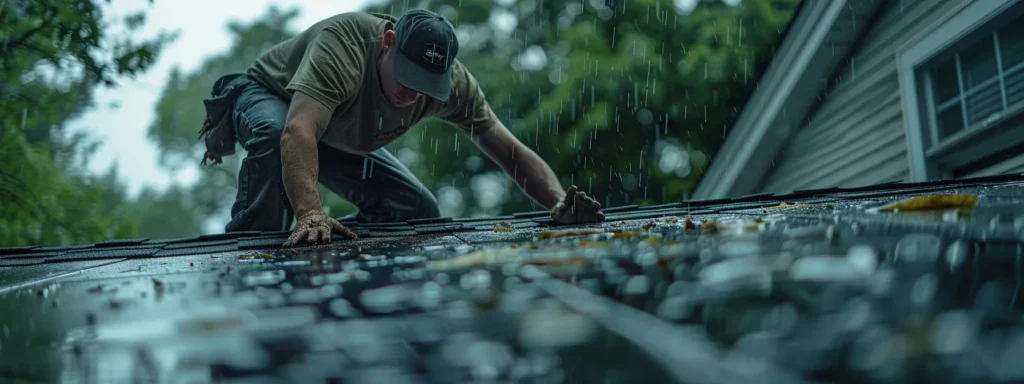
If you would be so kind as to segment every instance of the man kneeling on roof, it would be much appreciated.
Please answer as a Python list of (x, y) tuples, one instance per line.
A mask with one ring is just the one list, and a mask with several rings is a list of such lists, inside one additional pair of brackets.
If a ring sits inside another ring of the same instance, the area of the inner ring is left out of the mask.
[(288, 231), (294, 218), (298, 220), (285, 246), (330, 241), (333, 232), (352, 238), (356, 235), (322, 210), (317, 181), (359, 207), (354, 216), (359, 222), (395, 222), (440, 216), (437, 201), (430, 191), (384, 147), (425, 117), (441, 118), (466, 134), (491, 159), (501, 166), (532, 199), (549, 209), (554, 220), (568, 225), (604, 221), (599, 203), (574, 187), (564, 190), (551, 168), (534, 152), (517, 140), (494, 114), (472, 74), (456, 58), (459, 47), (452, 24), (439, 14), (424, 10), (410, 10), (397, 20), (389, 15), (361, 12), (344, 13), (322, 20), (295, 37), (279, 43), (261, 55), (247, 73), (222, 76), (214, 86), (211, 99), (204, 100), (208, 116), (201, 133), (207, 145), (206, 159), (219, 163), (222, 156), (233, 154), (236, 139), (247, 152), (239, 173), (237, 194), (226, 231)]

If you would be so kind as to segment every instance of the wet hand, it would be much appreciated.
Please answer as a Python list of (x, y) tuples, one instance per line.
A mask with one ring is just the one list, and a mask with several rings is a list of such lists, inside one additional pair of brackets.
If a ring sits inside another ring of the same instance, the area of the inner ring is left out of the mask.
[(311, 211), (298, 219), (291, 235), (283, 245), (286, 247), (294, 246), (303, 241), (310, 245), (316, 244), (319, 241), (323, 243), (330, 243), (332, 233), (337, 233), (349, 238), (357, 238), (357, 235), (333, 218), (329, 217), (322, 211)]
[(585, 192), (579, 191), (576, 186), (570, 186), (564, 199), (551, 209), (551, 215), (554, 220), (563, 224), (580, 224), (601, 222), (605, 220), (604, 214), (601, 210), (601, 204), (592, 198), (587, 196)]

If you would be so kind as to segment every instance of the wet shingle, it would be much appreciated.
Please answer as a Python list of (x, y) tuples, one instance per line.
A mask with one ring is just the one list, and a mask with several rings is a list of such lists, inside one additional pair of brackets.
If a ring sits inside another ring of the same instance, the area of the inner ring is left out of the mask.
[(141, 238), (139, 239), (124, 239), (112, 240), (101, 242), (96, 244), (97, 247), (109, 247), (129, 245), (135, 245), (143, 243), (151, 240), (147, 238)]
[(244, 250), (250, 249), (273, 248), (279, 247), (288, 239), (288, 235), (274, 235), (270, 236), (248, 237), (238, 239), (238, 248)]
[(181, 243), (169, 245), (151, 255), (153, 257), (161, 257), (210, 254), (235, 251), (239, 250), (238, 244), (237, 240), (218, 240), (220, 241), (204, 242)]
[(449, 217), (442, 217), (438, 218), (414, 219), (408, 220), (405, 222), (411, 225), (434, 224), (441, 223), (445, 223), (453, 221), (453, 218)]
[(79, 261), (97, 259), (108, 259), (127, 258), (148, 257), (153, 255), (162, 248), (158, 247), (142, 246), (126, 246), (124, 247), (106, 247), (71, 251), (58, 255), (51, 256), (46, 258), (46, 262), (56, 262)]
[(0, 248), (0, 256), (10, 254), (18, 254), (23, 253), (36, 248), (40, 248), (37, 246), (21, 246), (17, 247), (8, 247)]
[(30, 265), (39, 264), (47, 261), (43, 258), (19, 258), (15, 259), (0, 259), (0, 267), (8, 267)]

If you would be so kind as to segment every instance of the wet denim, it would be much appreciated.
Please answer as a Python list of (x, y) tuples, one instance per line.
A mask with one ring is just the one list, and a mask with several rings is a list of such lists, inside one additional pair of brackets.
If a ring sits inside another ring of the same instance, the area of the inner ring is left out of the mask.
[[(231, 220), (226, 227), (227, 232), (254, 230), (267, 231), (288, 231), (291, 227), (294, 217), (282, 180), (280, 140), (289, 108), (288, 101), (250, 78), (246, 78), (235, 102), (232, 115), (236, 138), (247, 153), (239, 171), (237, 196), (231, 210)], [(412, 173), (384, 148), (365, 155), (348, 154), (320, 143), (318, 147), (319, 167), (319, 182), (328, 189), (354, 204), (359, 211), (349, 217), (361, 222), (397, 222), (420, 218), (435, 218), (440, 216), (436, 198)]]

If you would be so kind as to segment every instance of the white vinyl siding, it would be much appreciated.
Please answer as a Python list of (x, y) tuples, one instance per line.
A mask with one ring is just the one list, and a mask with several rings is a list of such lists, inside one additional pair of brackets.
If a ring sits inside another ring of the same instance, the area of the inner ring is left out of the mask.
[(873, 27), (862, 37), (863, 41), (839, 69), (827, 90), (816, 99), (820, 104), (806, 119), (804, 126), (790, 138), (789, 143), (778, 156), (770, 174), (758, 192), (785, 192), (800, 189), (861, 186), (902, 179), (910, 179), (910, 170), (899, 84), (896, 47), (907, 44), (916, 35), (960, 5), (963, 0), (894, 0), (886, 3)]

